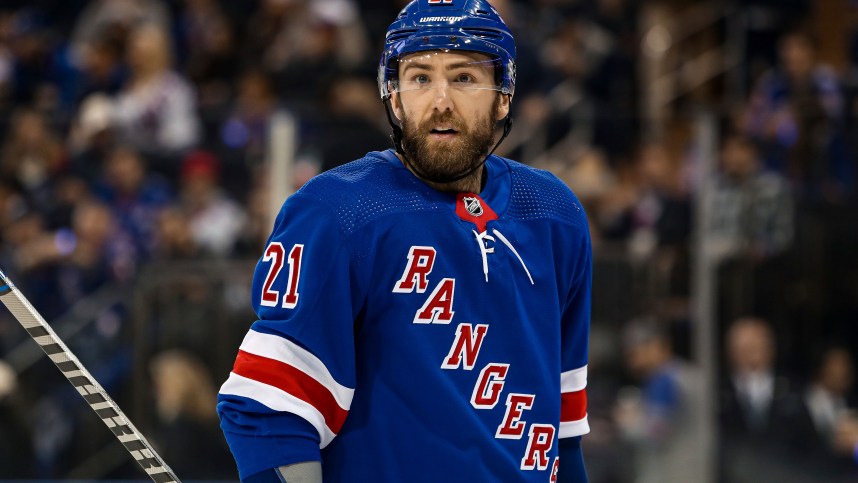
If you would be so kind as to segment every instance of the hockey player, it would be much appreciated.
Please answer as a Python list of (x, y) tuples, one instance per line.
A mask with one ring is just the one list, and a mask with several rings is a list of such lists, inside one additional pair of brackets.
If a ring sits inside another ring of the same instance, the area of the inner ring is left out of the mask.
[(255, 272), (251, 299), (258, 316), (242, 343), (232, 372), (220, 390), (218, 408), (222, 426), (244, 482), (405, 482), (586, 481), (579, 439), (588, 431), (585, 394), (591, 283), (591, 250), (585, 214), (572, 192), (553, 175), (493, 155), (495, 123), (506, 119), (504, 135), (510, 130), (509, 110), (515, 87), (515, 45), (509, 30), (486, 0), (416, 0), (405, 7), (389, 28), (379, 70), (379, 87), (393, 126), (395, 149), (375, 153), (315, 177), (284, 203)]

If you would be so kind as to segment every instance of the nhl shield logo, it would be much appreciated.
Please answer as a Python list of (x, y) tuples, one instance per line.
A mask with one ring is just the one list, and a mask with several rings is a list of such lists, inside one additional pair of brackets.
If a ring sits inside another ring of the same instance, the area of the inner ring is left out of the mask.
[(465, 207), (468, 213), (475, 217), (479, 217), (483, 215), (484, 211), (479, 199), (475, 197), (471, 197), (465, 196), (463, 200)]
[(492, 209), (491, 206), (482, 199), (479, 195), (472, 193), (458, 193), (457, 200), (455, 205), (456, 215), (463, 220), (474, 224), (478, 229), (480, 234), (485, 231), (488, 222), (499, 219), (497, 215)]

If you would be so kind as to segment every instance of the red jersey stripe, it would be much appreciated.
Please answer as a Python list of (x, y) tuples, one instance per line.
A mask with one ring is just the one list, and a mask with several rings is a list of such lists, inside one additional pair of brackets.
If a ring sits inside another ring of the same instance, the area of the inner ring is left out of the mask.
[(587, 411), (587, 398), (585, 389), (577, 391), (561, 394), (561, 413), (560, 422), (566, 422), (577, 421), (586, 417)]
[(292, 366), (279, 361), (239, 350), (234, 366), (233, 372), (239, 375), (280, 389), (297, 398), (306, 402), (314, 407), (322, 414), (329, 429), (334, 433), (338, 433), (345, 421), (348, 411), (340, 407), (329, 389), (310, 376)]

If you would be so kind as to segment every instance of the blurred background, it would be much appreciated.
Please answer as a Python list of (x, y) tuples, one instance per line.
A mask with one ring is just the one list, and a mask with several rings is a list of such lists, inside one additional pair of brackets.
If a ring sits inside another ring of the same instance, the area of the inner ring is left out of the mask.
[[(858, 2), (851, 0), (636, 1), (632, 0), (492, 0), (516, 36), (519, 54), (514, 129), (497, 153), (552, 171), (571, 186), (588, 209), (595, 258), (589, 393), (590, 434), (583, 441), (591, 482), (858, 482), (858, 420), (854, 366), (858, 343)], [(318, 173), (392, 144), (374, 79), (385, 29), (405, 2), (397, 0), (3, 0), (0, 4), (0, 265), (177, 472), (185, 480), (236, 480), (236, 473), (213, 412), (217, 388), (226, 379), (241, 339), (255, 318), (250, 309), (250, 280), (276, 211), (287, 194)], [(145, 479), (130, 456), (6, 310), (0, 312), (0, 480)]]

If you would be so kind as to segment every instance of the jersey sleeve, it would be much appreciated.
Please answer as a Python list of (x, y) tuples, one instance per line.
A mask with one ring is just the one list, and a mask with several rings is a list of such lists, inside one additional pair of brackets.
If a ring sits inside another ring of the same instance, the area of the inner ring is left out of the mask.
[(360, 296), (355, 288), (350, 251), (331, 210), (321, 203), (303, 197), (299, 194), (287, 200), (279, 215), (273, 232), (256, 267), (252, 287), (252, 303), (258, 317), (241, 344), (232, 370), (219, 392), (217, 408), (223, 431), (238, 465), (240, 477), (244, 478), (264, 470), (303, 461), (321, 460), (320, 451), (337, 435), (347, 416), (355, 387), (353, 328)]
[(586, 221), (579, 226), (577, 241), (569, 245), (578, 251), (572, 258), (573, 266), (571, 284), (561, 318), (561, 373), (560, 377), (561, 397), (561, 418), (559, 432), (559, 439), (580, 436), (589, 432), (587, 416), (587, 399), (586, 394), (588, 346), (590, 323), (592, 275), (592, 256), (590, 239)]

